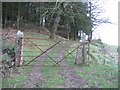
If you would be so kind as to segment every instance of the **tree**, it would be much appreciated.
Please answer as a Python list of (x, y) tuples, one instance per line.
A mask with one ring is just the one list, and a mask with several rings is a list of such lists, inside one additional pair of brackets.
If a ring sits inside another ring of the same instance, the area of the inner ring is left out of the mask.
[[(62, 2), (56, 2), (56, 5), (54, 2), (54, 6), (53, 9), (48, 10), (48, 8), (46, 11), (46, 7), (45, 9), (43, 5), (43, 11), (42, 9), (44, 16), (45, 18), (46, 16), (46, 21), (48, 21), (48, 28), (49, 28), (51, 33), (50, 38), (54, 38), (54, 36), (56, 32), (60, 22), (62, 21), (62, 17), (68, 22), (70, 23), (64, 23), (63, 21), (63, 23), (68, 25), (66, 25), (67, 27), (72, 26), (72, 29), (69, 28), (74, 34), (71, 33), (71, 36), (74, 36), (74, 40), (76, 38), (76, 34), (78, 29), (80, 28), (79, 25), (80, 27), (79, 23), (82, 23), (82, 25), (80, 26), (84, 27), (83, 23), (84, 25), (85, 21), (84, 23), (85, 19), (84, 21), (85, 18), (87, 22), (86, 15), (87, 12), (85, 8), (88, 8), (84, 6), (86, 6), (86, 4), (83, 4), (81, 1), (78, 5), (78, 3)], [(50, 6), (49, 5), (51, 6), (53, 4), (49, 3), (46, 5)], [(47, 14), (44, 13), (48, 12), (47, 13)], [(50, 28), (53, 27), (52, 29)]]
[[(80, 30), (84, 32), (92, 39), (92, 33), (95, 29), (95, 28), (103, 23), (110, 23), (108, 19), (106, 18), (99, 18), (99, 16), (101, 13), (101, 8), (97, 1), (93, 0), (91, 0), (91, 2), (90, 3), (76, 2), (39, 2), (41, 3), (35, 2), (24, 2), (8, 3), (3, 3), (3, 24), (6, 26), (7, 21), (16, 21), (13, 23), (17, 23), (18, 30), (21, 25), (22, 22), (26, 20), (27, 22), (25, 23), (34, 22), (38, 24), (40, 28), (43, 27), (48, 28), (48, 29), (51, 33), (50, 38), (54, 38), (55, 35), (58, 30), (58, 27), (62, 27), (63, 26), (66, 28), (65, 31), (68, 31), (68, 37), (75, 40), (77, 38), (77, 34), (78, 30)], [(87, 16), (88, 14), (89, 12), (89, 16)], [(24, 23), (23, 24), (24, 26)]]
[(100, 17), (103, 11), (102, 4), (103, 3), (98, 0), (87, 0), (89, 1), (88, 4), (88, 12), (89, 16), (87, 16), (91, 18), (91, 23), (89, 36), (89, 40), (93, 39), (92, 38), (92, 33), (95, 31), (93, 30), (97, 30), (95, 29), (102, 24), (107, 23), (112, 24), (112, 22), (110, 22), (109, 18), (103, 17), (105, 18)]

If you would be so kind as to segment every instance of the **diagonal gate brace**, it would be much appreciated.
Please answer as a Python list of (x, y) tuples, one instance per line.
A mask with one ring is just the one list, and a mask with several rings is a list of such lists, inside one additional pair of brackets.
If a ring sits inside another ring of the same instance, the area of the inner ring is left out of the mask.
[[(28, 39), (30, 42), (40, 50), (43, 52), (45, 52), (40, 48), (34, 43), (29, 39)], [(57, 64), (57, 63), (53, 58), (48, 55), (49, 54), (43, 53), (46, 55), (53, 61)], [(58, 65), (60, 66), (59, 63)], [(59, 44), (59, 43), (58, 42), (58, 44)]]
[[(59, 43), (60, 43), (61, 40), (59, 41), (46, 50), (39, 55), (35, 57), (35, 58), (30, 61), (25, 65), (23, 66), (26, 66), (32, 62), (39, 57), (48, 51), (52, 48)], [(57, 63), (56, 62), (56, 64), (57, 64)]]
[[(56, 63), (58, 64), (59, 63), (68, 56), (77, 49), (78, 49), (79, 46), (73, 50), (61, 59)], [(56, 65), (55, 63), (54, 67)]]

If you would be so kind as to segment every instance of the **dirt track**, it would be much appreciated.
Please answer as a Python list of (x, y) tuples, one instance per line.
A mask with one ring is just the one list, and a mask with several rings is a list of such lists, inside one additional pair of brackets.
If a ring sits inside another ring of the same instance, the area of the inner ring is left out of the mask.
[[(80, 79), (80, 76), (77, 75), (75, 70), (77, 69), (74, 67), (70, 67), (68, 64), (66, 59), (65, 59), (61, 61), (60, 64), (62, 66), (61, 70), (60, 75), (62, 75), (63, 78), (64, 76), (64, 83), (63, 88), (84, 88), (88, 87), (85, 81), (85, 79), (84, 81), (81, 77)], [(61, 54), (63, 58), (65, 54), (64, 53), (64, 49), (61, 53)]]
[(43, 81), (41, 70), (41, 69), (42, 68), (37, 65), (42, 65), (44, 61), (43, 59), (40, 59), (40, 63), (39, 60), (37, 62), (38, 64), (32, 68), (32, 72), (27, 76), (27, 79), (22, 86), (24, 88), (36, 88), (41, 86)]
[[(69, 67), (69, 66), (66, 59), (64, 59), (59, 63), (61, 67), (61, 69), (59, 73), (64, 79), (64, 84), (61, 86), (59, 87), (66, 88), (83, 88), (87, 87), (87, 86), (84, 80), (78, 76), (75, 72), (76, 68)], [(35, 65), (32, 69), (32, 72), (28, 75), (27, 79), (22, 86), (24, 88), (35, 88), (44, 87), (44, 75), (43, 77), (41, 71), (42, 67), (36, 66)], [(57, 61), (58, 60), (61, 60), (59, 59), (64, 57), (64, 52), (65, 52), (64, 48), (62, 49), (57, 53), (56, 53), (58, 57)], [(41, 59), (42, 58), (38, 58), (38, 65), (43, 65), (44, 61), (47, 56), (43, 55), (45, 57)]]

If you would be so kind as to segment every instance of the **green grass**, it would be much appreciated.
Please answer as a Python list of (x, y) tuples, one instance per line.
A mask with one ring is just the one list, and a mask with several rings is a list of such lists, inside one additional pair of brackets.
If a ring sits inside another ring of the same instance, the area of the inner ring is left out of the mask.
[(45, 85), (44, 87), (49, 88), (55, 88), (56, 86), (56, 88), (63, 84), (64, 82), (63, 78), (59, 75), (60, 67), (43, 67), (42, 69), (42, 73), (45, 79), (45, 83), (44, 81)]
[[(95, 57), (94, 59), (96, 60), (92, 60), (92, 64), (89, 65), (91, 66), (81, 65), (75, 65), (74, 62), (75, 60), (70, 54), (67, 58), (67, 59), (69, 66), (73, 66), (76, 67), (76, 74), (77, 74), (82, 78), (87, 81), (88, 85), (91, 87), (96, 88), (94, 87), (99, 88), (118, 88), (118, 70), (117, 65), (113, 62), (112, 61), (113, 61), (112, 58), (107, 58), (105, 58), (105, 55), (103, 53), (99, 52), (99, 50), (101, 46), (100, 44), (97, 44), (97, 46), (93, 45), (90, 46), (90, 51)], [(110, 62), (110, 59), (111, 59), (111, 64), (109, 63), (110, 66), (105, 65), (101, 65), (103, 64), (103, 60), (106, 59)], [(75, 56), (73, 57), (76, 57), (76, 51), (71, 54)], [(93, 62), (97, 61), (98, 63), (98, 64)], [(71, 50), (73, 49), (69, 50), (69, 51), (73, 51)], [(92, 52), (95, 51), (95, 53)], [(116, 67), (113, 66), (116, 65)], [(67, 52), (66, 54), (68, 54)]]
[[(68, 63), (68, 64), (71, 68), (72, 66), (75, 67), (78, 65), (75, 65), (75, 62), (77, 50), (75, 50), (75, 51), (68, 55), (66, 59), (67, 59)], [(72, 48), (69, 50), (69, 53), (75, 49), (76, 48)], [(65, 52), (67, 56), (68, 52), (67, 52)], [(73, 56), (74, 56), (74, 57), (73, 58)]]
[[(30, 50), (31, 52), (25, 52), (23, 54), (26, 57), (23, 57), (24, 58), (25, 62), (28, 62), (31, 61), (34, 58), (41, 54), (42, 52), (40, 50), (34, 49), (33, 50)], [(29, 51), (29, 50), (28, 51)]]
[(14, 78), (8, 78), (10, 79), (7, 78), (3, 80), (2, 84), (2, 88), (7, 88), (11, 87), (11, 85), (16, 88), (20, 88), (22, 83), (25, 79), (25, 78), (23, 74), (20, 75)]
[[(51, 58), (46, 58), (44, 62), (44, 66), (46, 67), (42, 67), (42, 72), (41, 72), (45, 79), (44, 86), (44, 87), (49, 88), (56, 88), (63, 84), (64, 82), (63, 78), (62, 77), (59, 73), (61, 69), (61, 67), (56, 67), (58, 66), (53, 67), (54, 64), (55, 66), (55, 62), (50, 59)], [(49, 56), (54, 57), (58, 57), (60, 52), (60, 49), (62, 48), (56, 48), (54, 49), (48, 53)], [(55, 61), (57, 60), (53, 58)]]
[[(117, 76), (118, 78), (118, 73), (117, 69), (112, 68), (108, 66), (102, 65), (92, 65), (88, 66), (83, 66), (79, 68), (82, 68), (82, 70), (76, 70), (76, 72), (77, 74), (88, 82), (89, 86), (99, 88), (118, 88), (118, 80)], [(116, 79), (111, 79), (114, 78)]]
[(44, 62), (44, 66), (53, 66), (55, 64), (54, 61), (53, 62), (50, 58), (46, 58)]
[[(101, 50), (102, 45), (98, 43), (96, 43), (96, 45), (90, 45), (90, 52), (94, 56), (95, 59), (92, 59), (93, 63), (97, 61), (98, 63), (103, 64), (105, 59), (107, 65), (111, 66), (111, 67), (116, 67), (117, 68), (117, 65), (116, 62), (114, 61), (115, 59), (114, 58), (111, 58), (111, 56), (109, 54), (106, 53), (104, 54), (104, 53), (98, 50)], [(104, 44), (107, 51), (107, 49), (110, 50), (110, 51), (108, 51), (108, 53), (113, 52), (117, 53), (117, 52), (115, 52), (115, 48), (113, 47), (113, 49), (112, 49), (112, 46), (106, 45), (106, 44)], [(110, 49), (108, 49), (110, 47)], [(110, 49), (111, 49), (111, 50)], [(112, 51), (111, 51), (112, 50)]]

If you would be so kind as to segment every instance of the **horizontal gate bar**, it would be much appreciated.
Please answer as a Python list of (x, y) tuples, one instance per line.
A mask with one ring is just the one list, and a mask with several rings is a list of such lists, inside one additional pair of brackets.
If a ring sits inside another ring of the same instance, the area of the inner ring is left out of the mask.
[[(38, 46), (51, 46), (49, 45), (39, 45), (35, 44)], [(26, 45), (30, 45), (32, 44), (26, 43), (23, 44)]]
[(31, 39), (42, 40), (50, 40), (47, 38), (36, 38), (28, 37), (24, 37), (24, 39)]
[[(26, 56), (20, 55), (18, 56), (25, 57), (37, 57), (35, 56)], [(42, 56), (39, 58), (49, 58), (47, 55), (46, 56)], [(51, 55), (51, 58), (63, 58), (61, 56), (57, 57), (52, 57)], [(70, 53), (69, 55), (71, 55)], [(70, 58), (72, 58), (71, 56)]]
[[(53, 67), (53, 66), (54, 65), (27, 65), (28, 67), (32, 66), (45, 67)], [(78, 66), (64, 66), (60, 65), (62, 66), (54, 66), (54, 67), (69, 67), (69, 69), (78, 68)], [(24, 66), (26, 67), (26, 65), (21, 65)], [(20, 67), (19, 65), (18, 67)]]
[[(29, 59), (24, 59), (25, 62), (30, 61), (30, 59), (28, 60)], [(67, 58), (68, 60), (71, 59), (76, 59), (74, 57), (72, 58)], [(59, 58), (57, 57), (53, 57), (57, 59)], [(40, 59), (44, 59), (42, 58), (44, 57), (40, 58)], [(51, 59), (48, 60), (51, 61)], [(47, 59), (49, 58), (44, 58)], [(56, 59), (55, 61), (57, 61)]]
[[(54, 63), (50, 58), (49, 60), (44, 60), (44, 62), (53, 62)], [(43, 62), (40, 60), (44, 58), (39, 59), (39, 61), (36, 60), (36, 61), (33, 62)], [(30, 60), (26, 60), (24, 59), (24, 61), (26, 63), (29, 62)], [(58, 60), (56, 60), (56, 63)], [(73, 62), (73, 63), (75, 63)], [(74, 58), (73, 58), (74, 59)], [(69, 60), (69, 59), (68, 59)], [(74, 61), (74, 60), (73, 61)]]
[[(38, 45), (36, 46), (46, 47), (50, 47), (52, 45)], [(69, 46), (55, 46), (55, 48), (61, 47), (62, 48), (67, 48)], [(22, 44), (25, 45), (31, 45), (29, 44), (25, 43), (27, 44)], [(75, 47), (69, 47), (72, 48), (77, 48)]]
[(56, 45), (61, 42), (61, 40), (59, 41), (52, 46), (50, 47), (39, 55), (37, 56), (29, 62), (26, 64), (26, 66), (35, 60), (42, 55), (48, 51)]
[(36, 52), (40, 53), (42, 51), (16, 51), (19, 52), (30, 52), (35, 53)]

